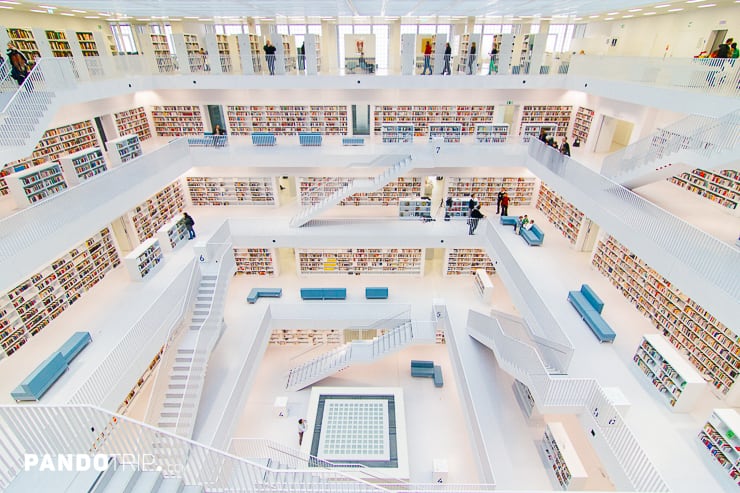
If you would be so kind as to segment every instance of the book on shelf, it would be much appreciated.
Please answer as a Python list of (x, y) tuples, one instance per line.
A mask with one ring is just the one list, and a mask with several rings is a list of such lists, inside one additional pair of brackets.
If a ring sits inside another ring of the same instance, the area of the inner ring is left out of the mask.
[(296, 261), (299, 271), (299, 275), (370, 275), (375, 274), (414, 275), (419, 276), (423, 275), (425, 250), (420, 248), (349, 248), (345, 249), (295, 249)]
[(700, 169), (694, 169), (694, 170), (669, 178), (670, 182), (697, 194), (711, 201), (729, 209), (736, 211), (740, 210), (737, 203), (740, 202), (740, 177), (736, 171), (732, 170), (725, 170), (717, 172)]
[(698, 438), (705, 447), (712, 462), (719, 466), (716, 470), (722, 474), (723, 478), (730, 481), (736, 486), (740, 486), (740, 438), (738, 434), (740, 430), (740, 416), (735, 409), (713, 409), (711, 414), (699, 433)]
[(164, 257), (158, 238), (150, 238), (142, 243), (123, 258), (123, 262), (127, 269), (132, 280), (137, 281), (141, 281), (153, 274), (158, 266), (162, 263)]
[(584, 217), (583, 213), (552, 190), (544, 183), (542, 183), (539, 190), (538, 199), (536, 203), (536, 208), (544, 213), (550, 223), (554, 225), (572, 245), (576, 245), (583, 226)]
[(246, 275), (257, 276), (268, 276), (273, 277), (278, 274), (278, 267), (276, 259), (276, 252), (274, 249), (260, 248), (234, 248), (234, 254), (236, 262), (237, 273)]

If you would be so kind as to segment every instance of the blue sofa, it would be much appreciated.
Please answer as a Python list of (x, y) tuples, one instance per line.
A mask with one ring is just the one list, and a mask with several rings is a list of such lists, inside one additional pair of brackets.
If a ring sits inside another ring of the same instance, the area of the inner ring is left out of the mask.
[(584, 283), (579, 291), (570, 291), (567, 299), (580, 315), (600, 342), (613, 342), (616, 336), (615, 332), (611, 328), (601, 316), (604, 304), (592, 289)]
[(365, 287), (365, 295), (366, 299), (388, 299), (388, 287)]
[(61, 352), (57, 351), (44, 361), (11, 392), (11, 396), (17, 401), (38, 401), (44, 394), (68, 368), (68, 364)]
[(299, 144), (302, 146), (322, 146), (322, 137), (321, 133), (315, 132), (299, 132)]
[(365, 139), (362, 137), (343, 137), (342, 140), (342, 145), (345, 146), (360, 146), (365, 145)]
[(443, 382), (442, 371), (440, 365), (435, 365), (433, 361), (423, 360), (411, 360), (411, 364), (410, 368), (412, 377), (432, 378), (434, 383), (435, 387), (443, 387)]
[(282, 294), (282, 288), (253, 288), (250, 292), (247, 298), (248, 303), (253, 304), (261, 297), (269, 297), (280, 298)]
[(92, 340), (89, 332), (76, 332), (63, 344), (59, 350), (68, 365)]
[(544, 234), (539, 228), (537, 224), (534, 224), (530, 229), (520, 228), (519, 233), (522, 238), (531, 246), (538, 246), (542, 244), (544, 238)]
[(504, 225), (509, 225), (516, 226), (516, 225), (518, 221), (518, 217), (516, 216), (500, 216), (500, 223)]
[(346, 299), (346, 288), (301, 288), (300, 292), (302, 300), (342, 300)]
[(276, 143), (276, 139), (275, 134), (266, 132), (254, 132), (251, 136), (253, 145), (262, 146), (274, 146)]

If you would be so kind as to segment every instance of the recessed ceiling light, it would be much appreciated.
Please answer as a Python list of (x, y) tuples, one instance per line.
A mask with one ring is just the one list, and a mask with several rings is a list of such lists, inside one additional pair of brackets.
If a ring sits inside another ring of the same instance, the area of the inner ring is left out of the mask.
[(175, 18), (171, 18), (170, 21), (172, 21), (181, 22), (182, 20), (183, 19)]
[(705, 5), (700, 5), (696, 8), (704, 8), (713, 7), (717, 5), (715, 4), (703, 4)]
[(13, 0), (0, 0), (1, 3), (4, 3), (14, 5), (18, 5), (21, 3)]
[(598, 15), (590, 15), (589, 18), (597, 18), (600, 16)]
[(646, 12), (642, 14), (648, 16), (652, 15), (656, 15), (658, 13), (654, 12)]
[(584, 19), (581, 17), (576, 17), (572, 20), (579, 21)]
[(39, 5), (40, 8), (51, 9), (55, 9), (58, 7), (43, 5)]
[(71, 12), (80, 13), (87, 13), (87, 12), (83, 10), (79, 10), (71, 9)]
[(0, 5), (0, 9), (13, 9), (13, 7), (4, 5)]
[(631, 18), (635, 16), (633, 15), (626, 15), (622, 16), (622, 18)]
[(65, 16), (73, 16), (76, 14), (68, 13), (60, 13), (60, 15)]
[(148, 18), (139, 18), (135, 19), (136, 21), (145, 22), (151, 20)]
[(639, 8), (634, 8), (636, 9), (631, 9), (627, 11), (632, 13), (636, 12), (639, 12), (643, 10)]
[(607, 21), (615, 19), (612, 17), (606, 17), (604, 20)]
[(617, 15), (620, 13), (618, 12), (610, 12), (606, 15), (612, 16), (613, 15)]
[(99, 13), (96, 15), (103, 16), (111, 16), (111, 14), (109, 13)]
[(660, 4), (662, 5), (657, 5), (653, 8), (664, 8), (672, 6), (669, 4)]
[(196, 16), (186, 16), (183, 18), (188, 19), (198, 19), (198, 17)]
[(698, 3), (696, 2), (706, 1), (704, 0), (690, 0), (686, 1), (687, 4)]
[(84, 16), (84, 18), (89, 19), (98, 19), (101, 17), (97, 16)]
[(682, 8), (675, 8), (673, 9), (669, 9), (668, 12), (676, 12), (681, 11), (684, 9)]

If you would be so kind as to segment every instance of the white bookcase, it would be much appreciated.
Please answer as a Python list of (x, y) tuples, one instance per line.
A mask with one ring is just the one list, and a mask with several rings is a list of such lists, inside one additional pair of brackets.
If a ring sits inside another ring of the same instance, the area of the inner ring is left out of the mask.
[(318, 132), (324, 135), (348, 135), (348, 110), (346, 105), (316, 105), (302, 106), (298, 105), (286, 106), (246, 106), (228, 105), (226, 110), (229, 128), (232, 135), (249, 135), (253, 132), (269, 132), (278, 135), (295, 135), (301, 132)]
[(155, 128), (155, 132), (158, 136), (173, 137), (192, 135), (202, 135), (204, 131), (204, 125), (200, 107), (198, 106), (179, 105), (177, 106), (152, 106), (152, 118)]
[(141, 281), (153, 274), (158, 266), (163, 260), (163, 253), (158, 239), (154, 238), (150, 238), (142, 243), (137, 247), (123, 259), (124, 264), (132, 280), (137, 281)]
[(528, 387), (523, 383), (515, 379), (512, 388), (516, 398), (525, 415), (529, 418), (537, 413), (535, 401)]
[(429, 140), (432, 141), (439, 139), (446, 143), (460, 143), (462, 135), (462, 124), (456, 123), (429, 123)]
[(451, 206), (447, 206), (446, 199), (445, 200), (445, 211), (446, 217), (448, 217), (452, 220), (467, 219), (469, 216), (469, 205), (470, 197), (450, 197), (452, 200)]
[(172, 183), (145, 201), (141, 203), (127, 214), (135, 231), (140, 241), (154, 237), (159, 229), (174, 217), (183, 212), (184, 206), (184, 196), (180, 180), (177, 180)]
[(431, 199), (426, 199), (418, 197), (407, 197), (399, 199), (399, 217), (402, 219), (412, 219), (431, 218)]
[(473, 275), (477, 270), (482, 269), (489, 275), (495, 275), (496, 271), (495, 266), (485, 250), (472, 248), (453, 248), (446, 249), (445, 256), (444, 274), (449, 276), (452, 275)]
[(140, 140), (145, 140), (151, 138), (151, 131), (146, 113), (143, 107), (139, 107), (120, 112), (114, 113), (114, 117), (119, 135), (126, 136), (132, 134), (137, 134)]
[(159, 229), (156, 236), (159, 241), (161, 248), (164, 253), (170, 253), (186, 242), (189, 236), (187, 229), (184, 224), (183, 219), (181, 215), (177, 215)]
[(541, 444), (543, 453), (547, 463), (547, 468), (551, 470), (559, 485), (565, 490), (582, 490), (588, 477), (584, 466), (562, 423), (558, 422), (547, 423)]
[(524, 135), (523, 129), (527, 125), (538, 125), (543, 126), (550, 125), (556, 127), (553, 131), (552, 135), (558, 139), (566, 136), (570, 124), (573, 107), (562, 105), (525, 105), (522, 109), (521, 126), (520, 133)]
[(522, 176), (516, 177), (502, 176), (500, 177), (445, 177), (445, 197), (465, 197), (469, 200), (471, 193), (476, 193), (482, 207), (494, 205), (495, 207), (498, 192), (503, 188), (510, 197), (510, 206), (531, 205), (538, 180), (533, 176)]
[(536, 208), (544, 213), (547, 218), (568, 240), (572, 245), (576, 245), (585, 217), (583, 213), (552, 190), (543, 183), (542, 183), (539, 190), (538, 199), (536, 204)]
[(97, 175), (107, 170), (107, 164), (100, 148), (97, 147), (80, 151), (71, 155), (60, 157), (60, 163), (66, 179), (69, 185), (73, 185)]
[[(376, 192), (356, 193), (342, 200), (338, 206), (397, 206), (401, 198), (419, 195), (422, 191), (422, 181), (420, 177), (400, 177), (390, 182)], [(347, 183), (358, 178), (342, 177), (297, 177), (301, 205), (312, 205), (319, 202), (329, 195), (340, 189)], [(358, 179), (370, 180), (374, 177), (362, 177)]]
[(61, 164), (52, 162), (45, 165), (41, 165), (12, 174), (6, 177), (8, 189), (13, 200), (18, 208), (24, 208), (32, 204), (49, 197), (66, 189), (67, 185), (63, 174)]
[(113, 166), (116, 166), (132, 160), (142, 155), (143, 153), (138, 134), (130, 134), (108, 141), (108, 147), (109, 157)]
[(638, 367), (658, 390), (660, 395), (673, 412), (690, 412), (701, 397), (706, 387), (706, 383), (701, 375), (678, 352), (674, 347), (659, 335), (655, 334), (645, 334), (633, 358)]
[(344, 344), (344, 338), (343, 331), (334, 329), (273, 329), (270, 338), (269, 343), (279, 345), (308, 344), (314, 345), (321, 344)]
[(509, 131), (509, 124), (477, 124), (475, 127), (475, 142), (478, 143), (494, 144), (505, 143), (508, 137)]
[(259, 248), (235, 248), (234, 252), (236, 263), (237, 273), (248, 275), (263, 276), (269, 276), (273, 277), (278, 275), (278, 267), (275, 249)]
[(476, 269), (474, 276), (474, 284), (479, 295), (483, 301), (487, 303), (491, 303), (493, 298), (493, 294), (494, 288), (493, 284), (490, 278), (484, 269)]
[(718, 173), (701, 169), (695, 169), (688, 173), (683, 173), (677, 176), (670, 178), (671, 182), (718, 204), (733, 210), (740, 212), (738, 205), (740, 202), (740, 172), (733, 170), (724, 170)]
[(298, 274), (303, 276), (318, 275), (358, 275), (363, 274), (370, 275), (374, 274), (389, 275), (410, 275), (419, 276), (423, 275), (425, 252), (424, 248), (348, 248), (344, 249), (296, 249), (295, 251)]
[(557, 124), (551, 123), (538, 123), (534, 124), (528, 123), (530, 124), (522, 124), (521, 129), (521, 140), (523, 143), (527, 143), (531, 140), (535, 140), (539, 138), (540, 133), (543, 128), (545, 129), (548, 135), (556, 136), (558, 127)]
[(260, 205), (274, 206), (278, 204), (276, 191), (277, 187), (277, 177), (210, 177), (190, 176), (186, 181), (192, 205), (203, 206)]
[(414, 136), (414, 125), (402, 124), (383, 124), (381, 132), (382, 142), (385, 143), (412, 143)]
[(594, 111), (590, 109), (579, 106), (576, 112), (572, 130), (572, 139), (574, 142), (577, 138), (583, 146), (587, 140), (594, 115)]
[(462, 124), (462, 135), (473, 135), (477, 124), (490, 124), (494, 117), (494, 105), (376, 105), (374, 109), (374, 120), (373, 131), (375, 135), (382, 134), (382, 124), (406, 124), (414, 126), (414, 133), (416, 137), (424, 137), (428, 135), (430, 122), (455, 123)]
[(740, 487), (740, 437), (736, 434), (740, 432), (740, 415), (733, 409), (714, 409), (698, 436), (700, 440), (706, 448), (710, 459), (714, 463), (719, 465), (724, 472), (724, 477)]

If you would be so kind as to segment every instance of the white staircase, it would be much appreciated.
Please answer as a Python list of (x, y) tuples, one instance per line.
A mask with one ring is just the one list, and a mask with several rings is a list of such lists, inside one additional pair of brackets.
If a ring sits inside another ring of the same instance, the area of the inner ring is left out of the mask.
[(404, 321), (393, 329), (375, 338), (371, 341), (355, 341), (342, 345), (290, 370), (285, 389), (293, 391), (302, 389), (338, 372), (348, 367), (354, 363), (366, 363), (378, 360), (415, 342), (428, 342), (433, 341), (433, 329), (429, 337), (429, 329), (420, 322)]
[[(382, 156), (373, 162), (374, 167), (385, 166), (385, 171), (371, 179), (352, 179), (338, 189), (328, 194), (320, 201), (304, 208), (290, 221), (290, 226), (295, 228), (303, 226), (323, 212), (339, 203), (344, 199), (356, 193), (368, 193), (376, 191), (407, 172), (412, 168), (412, 162), (411, 155), (405, 156)], [(321, 194), (319, 189), (311, 190), (311, 195)], [(335, 185), (332, 181), (324, 185)]]
[(638, 141), (604, 159), (601, 173), (623, 186), (630, 189), (673, 176), (698, 167), (703, 169), (726, 168), (735, 168), (740, 161), (740, 111), (736, 110), (720, 118), (691, 115), (673, 124), (660, 129), (654, 134)]

